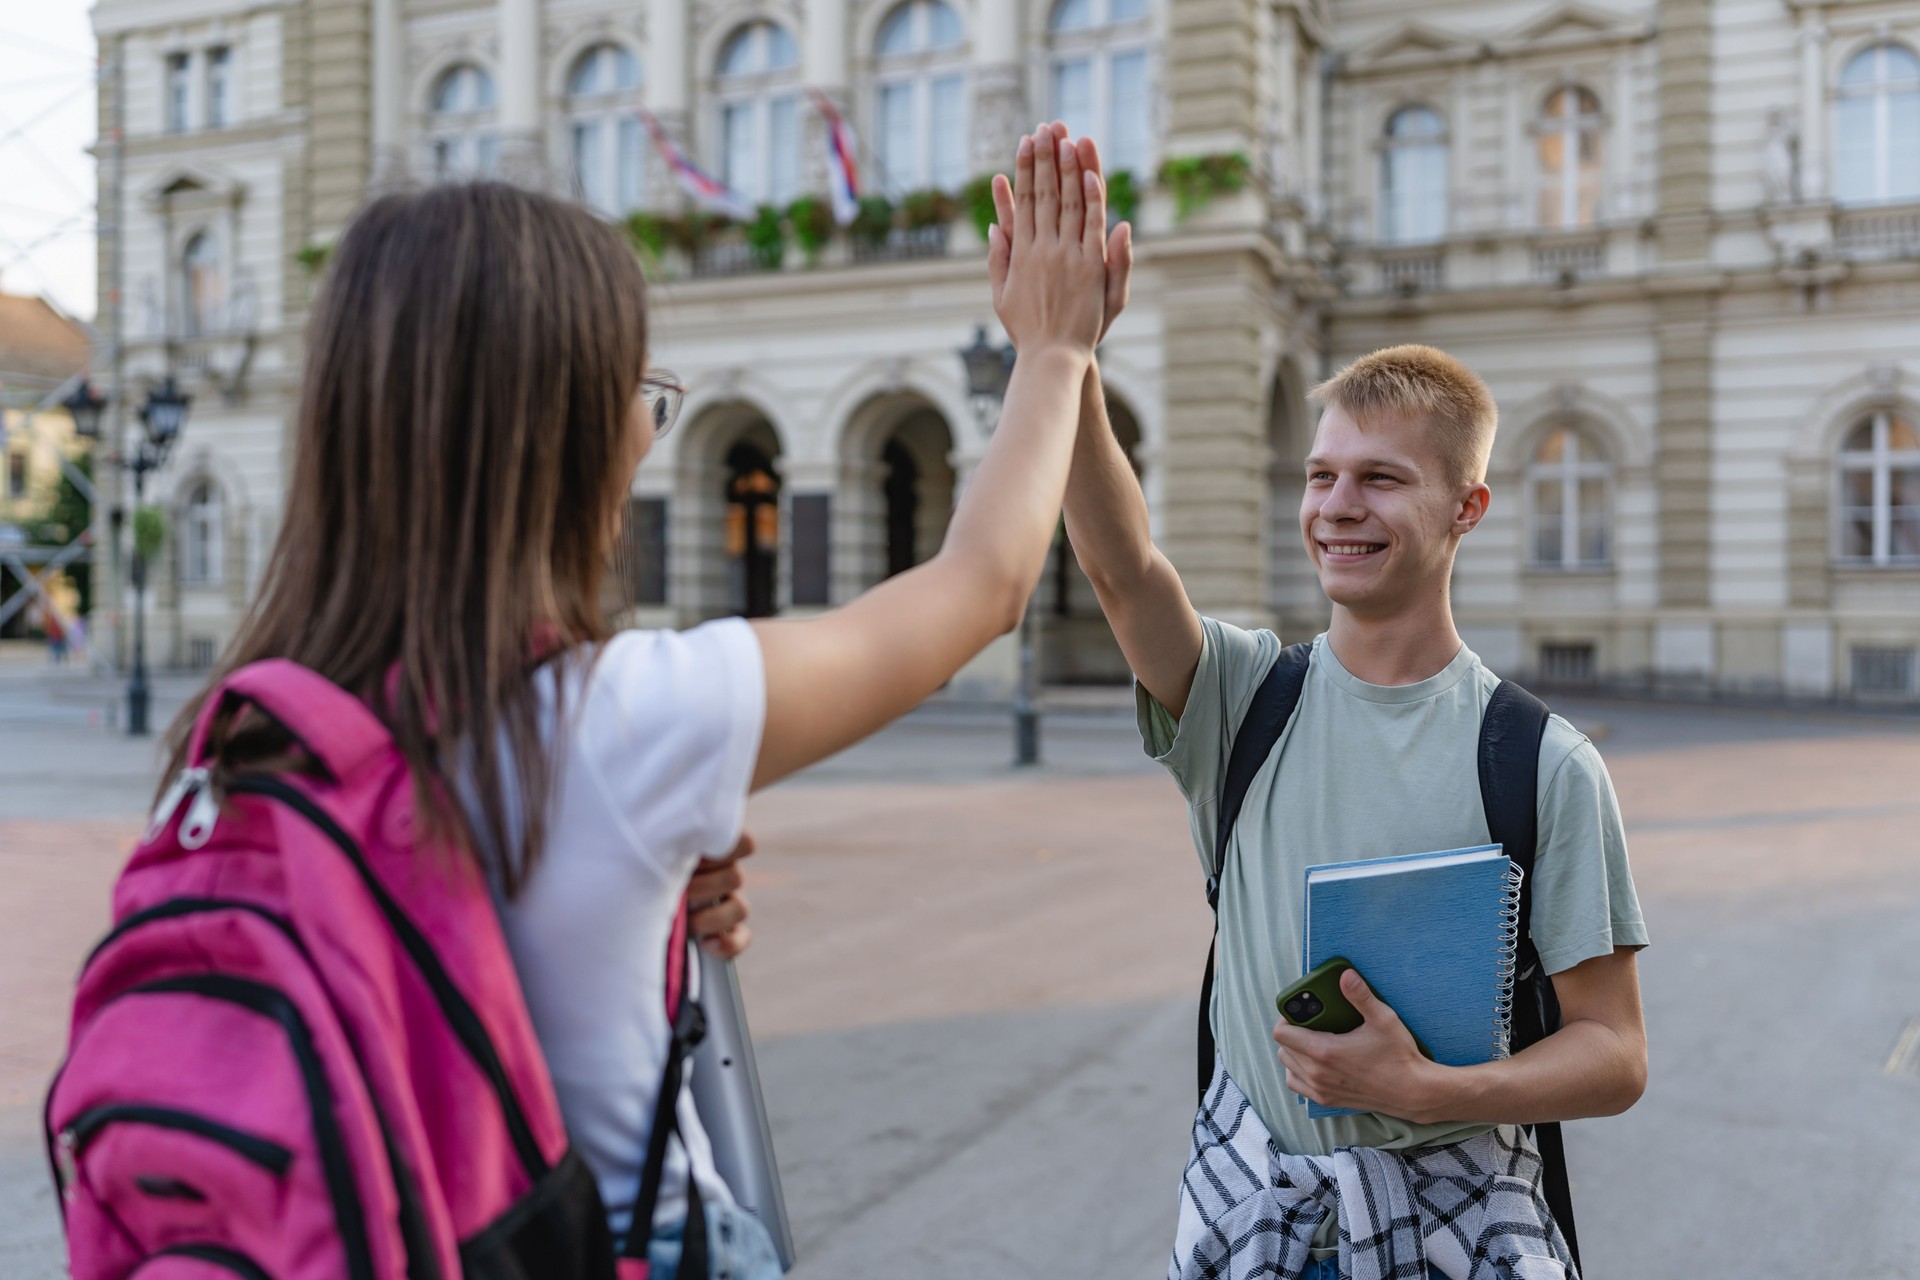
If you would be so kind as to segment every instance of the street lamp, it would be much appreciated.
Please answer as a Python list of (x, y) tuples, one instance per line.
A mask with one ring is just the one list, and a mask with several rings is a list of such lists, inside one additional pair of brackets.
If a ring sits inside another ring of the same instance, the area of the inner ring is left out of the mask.
[[(977, 326), (972, 344), (959, 351), (973, 408), (982, 428), (989, 433), (997, 422), (1017, 356), (1011, 343), (997, 347), (989, 342), (984, 326)], [(1027, 766), (1039, 763), (1039, 736), (1035, 660), (1035, 607), (1031, 593), (1022, 615), (1019, 631), (1019, 670), (1013, 706), (1016, 765)]]
[(132, 458), (122, 463), (133, 474), (135, 495), (132, 579), (135, 594), (133, 667), (128, 692), (128, 733), (134, 736), (147, 735), (150, 697), (144, 647), (144, 593), (147, 563), (140, 547), (138, 514), (143, 504), (145, 474), (163, 466), (184, 425), (192, 397), (180, 391), (169, 373), (159, 387), (151, 389), (138, 413), (146, 433)]
[(100, 433), (100, 421), (109, 399), (94, 389), (89, 381), (83, 378), (73, 391), (62, 403), (70, 414), (77, 436), (90, 440), (98, 440)]

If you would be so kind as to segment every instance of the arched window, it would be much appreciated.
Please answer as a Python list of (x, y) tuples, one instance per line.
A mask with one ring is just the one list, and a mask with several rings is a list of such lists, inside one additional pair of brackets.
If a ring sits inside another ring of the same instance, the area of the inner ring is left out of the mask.
[(571, 156), (577, 195), (585, 203), (605, 215), (620, 216), (640, 208), (644, 200), (647, 150), (644, 131), (636, 112), (641, 81), (640, 62), (629, 49), (616, 43), (601, 43), (587, 50), (576, 60), (568, 78), (567, 93)]
[(894, 199), (915, 189), (934, 188), (952, 191), (963, 185), (967, 176), (967, 114), (964, 46), (965, 30), (958, 13), (943, 0), (909, 0), (894, 11), (880, 29), (875, 50), (877, 76), (875, 112), (877, 156), (886, 193)]
[(720, 104), (721, 175), (729, 187), (758, 203), (783, 204), (797, 196), (799, 183), (798, 51), (790, 32), (773, 22), (757, 21), (740, 28), (726, 41), (717, 66), (716, 91)]
[(1879, 411), (1854, 426), (1845, 439), (1838, 457), (1838, 555), (1842, 561), (1875, 566), (1920, 564), (1920, 435), (1909, 418), (1895, 411)]
[(1382, 160), (1381, 239), (1391, 243), (1415, 243), (1444, 238), (1448, 223), (1448, 141), (1445, 125), (1438, 113), (1426, 106), (1401, 107), (1388, 121), (1384, 135)]
[(182, 300), (181, 313), (184, 337), (196, 337), (218, 332), (222, 326), (227, 296), (225, 265), (219, 241), (213, 232), (202, 232), (193, 236), (186, 246), (182, 261)]
[(1604, 122), (1596, 95), (1581, 86), (1565, 86), (1553, 91), (1547, 98), (1536, 126), (1539, 176), (1538, 222), (1544, 228), (1572, 228), (1592, 225), (1600, 215)]
[(432, 92), (428, 130), (434, 180), (458, 180), (494, 174), (498, 163), (498, 142), (493, 114), (497, 101), (493, 77), (482, 68), (469, 62), (452, 66), (439, 77)]
[(1149, 49), (1152, 37), (1147, 0), (1057, 0), (1049, 24), (1049, 92), (1051, 117), (1064, 121), (1075, 136), (1090, 135), (1099, 142), (1108, 172), (1130, 171), (1144, 178), (1149, 166), (1152, 141)]
[(218, 585), (223, 580), (224, 537), (223, 500), (219, 489), (213, 482), (202, 480), (189, 491), (183, 510), (180, 550), (180, 575), (182, 583), (205, 586)]
[(1920, 199), (1920, 58), (1903, 46), (1882, 42), (1850, 58), (1839, 79), (1835, 116), (1835, 195), (1838, 200), (1856, 202)]
[(1537, 567), (1559, 569), (1604, 567), (1611, 559), (1607, 493), (1612, 468), (1588, 435), (1569, 425), (1552, 430), (1537, 449), (1527, 472), (1531, 509), (1530, 562)]

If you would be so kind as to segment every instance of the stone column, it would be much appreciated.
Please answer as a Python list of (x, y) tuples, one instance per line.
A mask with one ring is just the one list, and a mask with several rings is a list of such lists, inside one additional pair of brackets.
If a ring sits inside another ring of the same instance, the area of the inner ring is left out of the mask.
[[(648, 0), (648, 46), (643, 90), (648, 107), (671, 139), (684, 149), (691, 151), (692, 137), (690, 114), (692, 73), (689, 34), (689, 0)], [(678, 203), (678, 183), (657, 154), (649, 163), (650, 187), (647, 203), (654, 209), (671, 209)]]
[(973, 42), (971, 168), (977, 174), (1010, 171), (1019, 138), (1038, 123), (1039, 113), (1028, 108), (1017, 0), (980, 0)]
[(1828, 193), (1826, 154), (1827, 126), (1827, 101), (1825, 59), (1829, 31), (1820, 23), (1818, 12), (1809, 12), (1804, 18), (1798, 37), (1801, 55), (1798, 196), (1804, 200), (1824, 199)]
[[(808, 0), (803, 50), (803, 68), (807, 86), (823, 95), (844, 118), (853, 110), (848, 67), (848, 0)], [(830, 190), (828, 137), (825, 117), (809, 101), (804, 117), (802, 182), (804, 191), (823, 196)]]
[(545, 186), (548, 168), (543, 136), (541, 73), (544, 63), (540, 0), (499, 0), (500, 79), (499, 84), (499, 122), (502, 177), (536, 187)]
[(1298, 196), (1304, 188), (1299, 171), (1300, 155), (1297, 137), (1300, 108), (1299, 46), (1297, 20), (1293, 12), (1289, 10), (1277, 14), (1275, 105), (1272, 129), (1271, 163), (1276, 190), (1291, 196)]
[(399, 185), (408, 173), (405, 92), (405, 39), (400, 0), (373, 0), (372, 9), (372, 128), (373, 156), (372, 185), (378, 189)]

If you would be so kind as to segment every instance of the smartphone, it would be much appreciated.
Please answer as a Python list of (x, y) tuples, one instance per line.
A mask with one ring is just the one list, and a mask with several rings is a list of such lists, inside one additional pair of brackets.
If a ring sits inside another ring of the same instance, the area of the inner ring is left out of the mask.
[(1291, 1024), (1314, 1030), (1335, 1033), (1345, 1033), (1361, 1027), (1364, 1020), (1340, 989), (1341, 976), (1353, 966), (1344, 957), (1334, 957), (1321, 964), (1280, 993), (1276, 1000), (1279, 1013)]
[[(1334, 957), (1322, 963), (1283, 991), (1276, 999), (1279, 1012), (1291, 1025), (1337, 1034), (1349, 1032), (1361, 1026), (1365, 1021), (1340, 989), (1341, 975), (1355, 967), (1343, 957)], [(1415, 1033), (1414, 1042), (1422, 1055), (1432, 1061), (1434, 1054)]]

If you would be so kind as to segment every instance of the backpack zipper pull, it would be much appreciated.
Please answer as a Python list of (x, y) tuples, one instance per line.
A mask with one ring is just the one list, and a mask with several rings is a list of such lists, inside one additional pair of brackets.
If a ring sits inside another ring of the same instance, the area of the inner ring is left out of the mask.
[(199, 776), (190, 787), (193, 799), (176, 838), (183, 849), (196, 850), (204, 846), (210, 837), (219, 816), (219, 804), (206, 770), (196, 770)]
[(202, 767), (188, 767), (180, 771), (155, 808), (143, 836), (143, 841), (151, 841), (161, 834), (184, 799), (207, 779), (208, 771)]
[(65, 1198), (72, 1198), (77, 1190), (77, 1136), (74, 1129), (70, 1126), (61, 1130), (57, 1137), (55, 1160), (61, 1195)]

